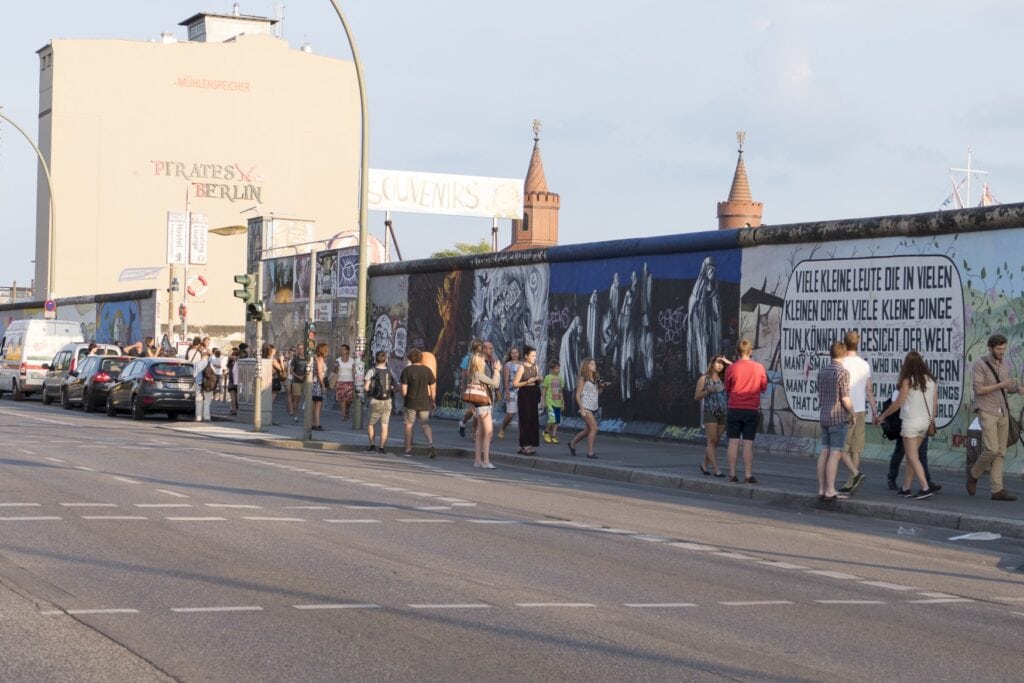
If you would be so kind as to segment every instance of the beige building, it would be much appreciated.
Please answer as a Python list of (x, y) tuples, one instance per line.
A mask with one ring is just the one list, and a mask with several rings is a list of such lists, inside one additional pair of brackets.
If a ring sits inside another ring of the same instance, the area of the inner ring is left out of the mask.
[[(52, 242), (53, 282), (49, 282), (48, 260), (51, 250), (47, 182), (40, 171), (36, 231), (36, 282), (39, 293), (52, 292), (61, 297), (156, 287), (162, 296), (157, 320), (168, 320), (167, 290), (171, 275), (166, 267), (148, 282), (118, 280), (124, 269), (167, 266), (167, 211), (190, 211), (207, 215), (209, 228), (244, 224), (255, 215), (296, 216), (313, 222), (314, 239), (328, 238), (358, 225), (359, 103), (354, 64), (295, 49), (272, 35), (273, 20), (255, 16), (204, 14), (183, 21), (189, 40), (180, 43), (168, 34), (153, 42), (121, 40), (54, 40), (38, 51), (40, 62), (39, 144), (50, 166), (56, 200), (56, 223)], [(244, 306), (232, 296), (234, 275), (246, 271), (246, 237), (209, 235), (207, 264), (189, 266), (188, 278), (197, 296), (188, 305), (189, 330), (242, 326)], [(178, 265), (173, 271), (184, 287), (184, 269)]]

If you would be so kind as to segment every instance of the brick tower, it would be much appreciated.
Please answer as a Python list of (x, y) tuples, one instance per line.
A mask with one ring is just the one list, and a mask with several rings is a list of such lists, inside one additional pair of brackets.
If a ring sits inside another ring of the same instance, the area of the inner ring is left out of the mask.
[(560, 196), (549, 191), (544, 172), (539, 146), (540, 120), (533, 120), (534, 145), (524, 186), (524, 215), (522, 220), (512, 220), (512, 237), (509, 249), (515, 250), (555, 246), (558, 242), (558, 214), (560, 206)]
[(729, 195), (728, 200), (717, 204), (717, 215), (720, 229), (726, 229), (750, 227), (760, 227), (763, 209), (762, 203), (753, 201), (749, 185), (742, 154), (746, 134), (741, 130), (737, 134), (738, 150), (738, 159)]

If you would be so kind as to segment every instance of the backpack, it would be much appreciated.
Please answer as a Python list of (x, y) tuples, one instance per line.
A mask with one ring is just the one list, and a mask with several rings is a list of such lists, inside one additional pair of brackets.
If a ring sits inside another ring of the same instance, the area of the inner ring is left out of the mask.
[[(898, 410), (884, 419), (881, 424), (882, 432), (886, 439), (894, 441), (900, 438), (902, 425), (902, 421)], [(892, 400), (888, 399), (881, 404), (882, 413), (892, 405)]]
[(211, 365), (207, 363), (202, 372), (202, 377), (201, 386), (204, 391), (213, 391), (216, 389), (218, 381), (217, 375)]
[(370, 381), (370, 386), (368, 395), (371, 399), (378, 400), (391, 400), (393, 392), (393, 380), (389, 369), (384, 369), (376, 368), (374, 376)]

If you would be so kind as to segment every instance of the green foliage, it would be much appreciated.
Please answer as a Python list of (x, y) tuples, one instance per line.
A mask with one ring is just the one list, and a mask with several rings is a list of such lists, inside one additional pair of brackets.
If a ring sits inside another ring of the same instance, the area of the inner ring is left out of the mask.
[(457, 242), (454, 247), (440, 250), (432, 253), (430, 258), (444, 258), (465, 255), (491, 253), (491, 244), (488, 239), (484, 238), (475, 244), (471, 243)]

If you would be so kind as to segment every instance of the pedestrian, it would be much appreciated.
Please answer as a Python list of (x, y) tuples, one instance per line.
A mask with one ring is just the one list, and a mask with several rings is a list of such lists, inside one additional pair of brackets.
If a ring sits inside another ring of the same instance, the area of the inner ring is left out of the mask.
[(753, 346), (749, 340), (743, 339), (737, 344), (736, 351), (739, 358), (725, 370), (725, 385), (727, 396), (727, 409), (726, 426), (728, 442), (727, 455), (730, 482), (737, 483), (736, 467), (741, 441), (743, 447), (744, 483), (757, 485), (758, 481), (753, 474), (753, 446), (759, 420), (760, 396), (767, 387), (767, 376), (764, 366), (751, 358)]
[[(894, 402), (874, 419), (874, 423), (878, 425), (891, 414), (898, 410), (902, 421), (901, 434), (908, 464), (902, 488), (898, 491), (899, 495), (920, 500), (930, 497), (935, 493), (930, 488), (919, 457), (920, 445), (934, 425), (934, 419), (937, 409), (937, 388), (935, 379), (918, 351), (909, 351), (905, 357), (898, 380), (899, 394)], [(911, 487), (915, 475), (919, 482), (920, 488), (917, 494), (912, 494)]]
[(231, 399), (231, 406), (230, 415), (237, 415), (238, 411), (238, 378), (239, 366), (237, 361), (248, 357), (247, 350), (240, 345), (232, 354), (229, 360), (229, 385), (228, 387)]
[(405, 411), (404, 424), (405, 447), (403, 455), (408, 457), (412, 455), (413, 428), (417, 419), (427, 440), (430, 458), (436, 457), (429, 417), (435, 405), (435, 395), (436, 379), (432, 370), (421, 363), (423, 356), (421, 349), (413, 348), (406, 355), (410, 363), (401, 373), (400, 382)]
[(699, 468), (703, 476), (725, 477), (717, 462), (717, 449), (726, 426), (727, 398), (725, 391), (724, 377), (725, 369), (731, 363), (723, 356), (716, 356), (711, 360), (705, 373), (698, 379), (695, 392), (695, 400), (702, 400), (702, 423), (705, 431), (706, 445), (703, 461)]
[(541, 397), (540, 386), (541, 379), (536, 362), (537, 353), (535, 348), (524, 344), (523, 351), (523, 361), (514, 378), (513, 383), (518, 390), (517, 401), (517, 410), (519, 425), (519, 448), (518, 453), (525, 455), (534, 455), (539, 444), (539, 424), (538, 411)]
[[(473, 355), (483, 352), (483, 342), (480, 340), (474, 340), (470, 343), (470, 347), (460, 364), (460, 388), (459, 390), (460, 396), (466, 388), (470, 374), (469, 367)], [(470, 404), (464, 404), (464, 411), (458, 427), (459, 435), (464, 438), (466, 435), (466, 426), (470, 419), (474, 420), (474, 434), (475, 430), (476, 411), (474, 406)]]
[(143, 343), (143, 348), (142, 357), (158, 357), (158, 350), (154, 337), (146, 337)]
[(324, 397), (324, 386), (326, 377), (327, 357), (329, 348), (328, 344), (322, 342), (315, 347), (312, 371), (311, 399), (312, 403), (312, 422), (311, 429), (317, 431), (324, 431), (321, 421), (321, 415)]
[(202, 342), (202, 338), (198, 336), (195, 336), (186, 352), (185, 357), (186, 360), (193, 363), (197, 363), (201, 358)]
[[(474, 406), (476, 422), (474, 445), (474, 467), (486, 469), (495, 469), (494, 465), (490, 463), (489, 456), (490, 445), (493, 433), (492, 412), (492, 404)], [(495, 372), (488, 372), (485, 357), (482, 353), (475, 353), (470, 361), (467, 384), (479, 384), (489, 389), (489, 393), (493, 398), (500, 383), (499, 374)], [(534, 409), (534, 422), (536, 426), (536, 403)], [(500, 371), (500, 361), (496, 369)]]
[(993, 334), (988, 340), (989, 354), (975, 361), (972, 368), (972, 383), (974, 395), (973, 410), (977, 413), (982, 429), (982, 442), (983, 450), (975, 464), (967, 474), (967, 490), (970, 495), (975, 495), (978, 481), (988, 469), (990, 476), (991, 499), (999, 501), (1013, 501), (1017, 498), (1005, 490), (1003, 480), (1004, 457), (1008, 442), (1010, 411), (1008, 400), (1008, 393), (1024, 393), (1024, 389), (1010, 374), (1009, 364), (1004, 359), (1007, 347), (1007, 340), (1002, 334)]
[[(390, 370), (387, 366), (388, 355), (386, 351), (378, 351), (375, 357), (376, 365), (367, 371), (364, 378), (364, 389), (369, 401), (369, 416), (367, 430), (369, 445), (367, 452), (378, 452), (383, 455), (387, 453), (386, 446), (390, 418), (392, 410), (393, 380)], [(379, 421), (381, 426), (379, 447), (375, 442), (375, 425)]]
[(568, 448), (573, 456), (577, 456), (576, 447), (584, 438), (587, 442), (587, 457), (593, 459), (599, 458), (594, 452), (594, 446), (598, 429), (596, 414), (598, 410), (600, 392), (609, 384), (601, 380), (597, 372), (596, 361), (589, 357), (583, 359), (578, 373), (578, 377), (575, 393), (575, 400), (580, 415), (584, 421), (584, 429), (573, 437), (568, 444)]
[(505, 388), (504, 396), (505, 414), (498, 433), (498, 439), (504, 439), (505, 431), (517, 412), (517, 404), (518, 390), (512, 385), (520, 364), (520, 350), (516, 347), (512, 347), (506, 355), (505, 361), (502, 372), (503, 384)]
[(355, 396), (355, 361), (351, 356), (350, 347), (346, 344), (342, 344), (339, 349), (339, 354), (336, 360), (336, 376), (335, 397), (340, 407), (342, 420), (348, 420), (350, 415), (350, 409)]
[(560, 370), (560, 363), (554, 359), (549, 365), (549, 372), (544, 378), (542, 384), (542, 393), (547, 416), (547, 420), (544, 431), (544, 439), (546, 443), (558, 444), (557, 430), (561, 420), (561, 415), (564, 404), (564, 400)]
[[(899, 475), (900, 467), (905, 457), (905, 449), (902, 437), (897, 436), (893, 452), (890, 457), (887, 481), (889, 489), (897, 492), (901, 488), (896, 482)], [(934, 481), (930, 475), (927, 453), (930, 439), (926, 436), (922, 441), (919, 450), (919, 457), (930, 491), (937, 492), (941, 490), (942, 486)], [(897, 387), (893, 392), (889, 403), (893, 402), (898, 398), (899, 392)], [(901, 430), (901, 425), (898, 414), (894, 416)], [(890, 419), (894, 418), (890, 414)]]
[(210, 352), (203, 347), (198, 353), (198, 360), (194, 366), (195, 398), (195, 422), (211, 421), (211, 410), (216, 388), (216, 375), (210, 364)]
[(853, 494), (863, 481), (864, 475), (860, 472), (859, 465), (865, 442), (865, 434), (866, 410), (870, 407), (872, 419), (878, 413), (874, 391), (870, 364), (858, 355), (860, 336), (858, 331), (852, 330), (846, 333), (843, 341), (846, 348), (846, 356), (841, 362), (850, 375), (850, 396), (854, 411), (854, 422), (847, 431), (842, 457), (843, 462), (850, 474), (845, 484), (838, 491)]
[(298, 412), (303, 396), (307, 363), (304, 354), (304, 347), (300, 345), (296, 345), (293, 349), (293, 356), (288, 369), (291, 382), (288, 395), (288, 412), (293, 417), (293, 421), (298, 422), (299, 418)]
[(271, 359), (271, 375), (272, 403), (275, 403), (282, 389), (281, 375), (283, 369), (275, 344), (265, 344), (263, 351), (263, 359)]
[(213, 369), (217, 379), (217, 386), (214, 391), (214, 400), (218, 400), (223, 391), (223, 379), (225, 372), (225, 363), (220, 348), (214, 348), (211, 353), (210, 361), (210, 365)]
[(847, 498), (848, 494), (836, 492), (835, 483), (839, 463), (843, 456), (847, 440), (847, 433), (856, 420), (854, 407), (850, 393), (850, 374), (843, 362), (848, 352), (844, 342), (834, 341), (830, 348), (831, 362), (818, 370), (817, 381), (821, 443), (817, 466), (817, 475), (819, 500), (831, 502), (839, 498)]

